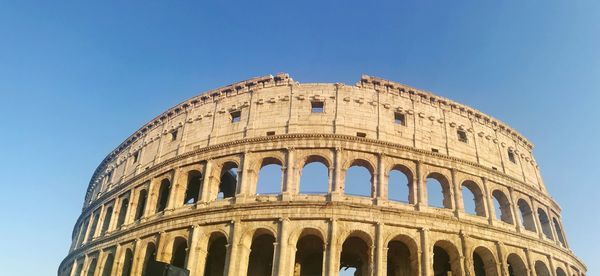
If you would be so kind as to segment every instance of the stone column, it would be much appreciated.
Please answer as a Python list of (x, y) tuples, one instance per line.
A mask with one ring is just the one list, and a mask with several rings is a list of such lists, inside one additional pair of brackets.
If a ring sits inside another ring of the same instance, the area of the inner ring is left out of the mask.
[(422, 266), (421, 268), (423, 276), (433, 276), (433, 248), (430, 244), (429, 237), (429, 229), (426, 228), (422, 228), (418, 231), (420, 232), (421, 246), (421, 251), (422, 253), (421, 258), (421, 262)]
[(484, 190), (484, 197), (487, 213), (489, 224), (492, 225), (494, 224), (495, 214), (495, 208), (493, 203), (492, 196), (489, 189), (488, 184), (487, 178), (483, 177), (482, 182)]
[(250, 173), (249, 162), (252, 154), (248, 152), (243, 153), (241, 168), (238, 168), (238, 187), (236, 187), (236, 196), (240, 195), (244, 197), (251, 194), (255, 194), (256, 190), (255, 188), (253, 189), (251, 188), (255, 187), (255, 183), (251, 183), (250, 178)]
[(143, 265), (145, 254), (142, 254), (146, 252), (140, 252), (142, 251), (140, 247), (140, 242), (139, 238), (134, 240), (133, 251), (133, 259), (131, 271), (131, 275), (141, 275), (142, 271), (141, 269)]
[(528, 269), (530, 276), (536, 276), (535, 273), (535, 267), (533, 263), (533, 260), (531, 255), (531, 251), (527, 248), (524, 249), (524, 250), (526, 254), (526, 260), (528, 265)]
[(167, 243), (168, 241), (166, 232), (162, 231), (160, 231), (158, 236), (157, 247), (156, 260), (161, 262), (170, 263), (171, 255), (172, 254), (171, 250), (167, 250), (169, 245)]
[(173, 171), (171, 179), (171, 185), (169, 193), (169, 197), (167, 201), (167, 205), (165, 209), (167, 212), (171, 211), (176, 207), (183, 205), (182, 202), (178, 202), (179, 195), (181, 191), (185, 192), (186, 187), (182, 183), (179, 178), (182, 173), (181, 169), (179, 168), (178, 168)]
[(159, 178), (155, 178), (150, 181), (148, 188), (147, 195), (147, 199), (143, 217), (147, 218), (154, 214), (156, 209), (157, 195), (159, 193), (160, 185), (160, 181), (157, 179)]
[[(219, 184), (214, 184), (215, 182), (215, 172), (213, 172), (213, 166), (214, 160), (210, 159), (208, 159), (205, 166), (203, 176), (204, 174), (204, 177), (201, 189), (202, 189), (199, 202), (207, 203), (208, 202), (213, 200), (212, 198), (208, 198), (213, 194), (212, 192), (213, 186)], [(217, 192), (218, 194), (218, 189)]]
[(461, 216), (464, 212), (464, 204), (462, 196), (462, 184), (457, 182), (456, 171), (456, 169), (451, 169), (451, 177), (450, 184), (452, 187), (449, 191), (453, 191), (454, 195), (454, 203), (452, 207), (454, 207), (454, 212), (456, 217), (461, 217)]
[(554, 264), (554, 259), (553, 255), (548, 255), (549, 267), (551, 275), (556, 276), (557, 276), (556, 272), (556, 268)]
[(339, 146), (335, 148), (335, 152), (334, 171), (334, 180), (332, 192), (332, 196), (333, 198), (338, 197), (342, 194), (344, 193), (344, 184), (342, 181), (342, 176), (341, 178), (342, 170), (342, 150)]
[(329, 225), (329, 232), (328, 243), (329, 247), (327, 249), (325, 270), (325, 275), (330, 276), (334, 276), (338, 275), (339, 267), (339, 263), (338, 259), (340, 253), (338, 249), (338, 244), (336, 240), (337, 233), (338, 223), (335, 219), (331, 219)]
[(197, 269), (199, 253), (198, 242), (201, 234), (200, 232), (201, 228), (197, 225), (192, 225), (190, 236), (188, 239), (189, 244), (188, 249), (188, 257), (186, 262), (186, 266), (189, 271), (195, 275), (197, 275)]
[(470, 248), (468, 239), (469, 239), (468, 235), (461, 231), (459, 234), (461, 239), (462, 256), (460, 256), (462, 259), (464, 261), (459, 264), (463, 266), (462, 270), (464, 275), (468, 276), (475, 275), (474, 272), (473, 260), (470, 254), (469, 255)]
[(387, 272), (387, 268), (385, 264), (386, 259), (387, 255), (387, 247), (384, 243), (384, 229), (385, 225), (382, 223), (378, 223), (376, 227), (375, 255), (375, 275), (380, 276), (386, 276)]
[(417, 161), (416, 166), (416, 177), (415, 175), (416, 180), (417, 200), (417, 210), (422, 210), (426, 209), (428, 204), (427, 200), (426, 181), (425, 176), (422, 175), (423, 173), (422, 163), (419, 161)]
[(91, 239), (89, 240), (93, 240), (97, 237), (98, 237), (101, 231), (104, 217), (105, 217), (105, 205), (102, 205), (99, 210), (100, 214), (98, 217), (98, 221), (96, 224), (96, 228), (91, 230), (94, 231)]
[(509, 276), (509, 272), (507, 262), (507, 255), (504, 248), (504, 243), (500, 241), (495, 241), (497, 256), (498, 256), (497, 265), (497, 270), (499, 275), (504, 276)]
[(288, 253), (289, 249), (288, 238), (288, 230), (290, 222), (289, 218), (279, 218), (280, 226), (279, 235), (277, 239), (277, 245), (278, 245), (275, 249), (273, 261), (273, 275), (289, 275), (287, 264), (289, 263), (288, 258), (290, 257)]
[(290, 147), (287, 151), (286, 159), (286, 163), (282, 169), (284, 169), (283, 173), (282, 194), (282, 200), (291, 200), (291, 194), (297, 194), (298, 190), (296, 180), (295, 165), (294, 163), (295, 149)]
[(112, 269), (110, 275), (121, 275), (122, 266), (123, 264), (122, 260), (123, 256), (123, 247), (119, 244), (117, 244), (115, 249), (114, 258)]
[(517, 232), (521, 234), (522, 230), (520, 219), (517, 215), (518, 205), (515, 199), (514, 195), (514, 191), (512, 187), (508, 187), (509, 191), (509, 199), (511, 204), (510, 205), (511, 215)]
[[(197, 263), (195, 271), (190, 271), (190, 275), (204, 276), (205, 269), (208, 253), (208, 249), (210, 238), (206, 233), (199, 233), (197, 240), (195, 244), (193, 244), (193, 248), (197, 253)], [(210, 276), (209, 274), (205, 276)]]
[(388, 198), (388, 185), (386, 176), (385, 171), (385, 165), (383, 160), (384, 158), (384, 153), (381, 152), (377, 154), (377, 173), (378, 179), (377, 177), (376, 196), (378, 205), (380, 202), (378, 201), (386, 201)]
[(537, 215), (537, 211), (536, 207), (533, 203), (533, 199), (531, 195), (527, 198), (529, 199), (528, 205), (529, 204), (533, 218), (534, 225), (536, 230), (537, 230), (538, 235), (541, 240), (544, 240), (545, 236), (543, 232), (543, 230), (541, 226), (541, 222), (539, 220), (539, 216)]
[[(229, 243), (227, 246), (227, 255), (226, 259), (225, 264), (226, 271), (224, 276), (233, 276), (240, 275), (239, 264), (238, 252), (240, 249), (240, 240), (243, 230), (241, 225), (239, 221), (231, 221), (231, 231)], [(243, 270), (241, 274), (246, 273)]]

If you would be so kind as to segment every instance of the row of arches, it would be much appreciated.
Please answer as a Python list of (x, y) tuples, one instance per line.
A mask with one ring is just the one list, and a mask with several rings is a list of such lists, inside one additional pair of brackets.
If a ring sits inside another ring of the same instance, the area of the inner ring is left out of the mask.
[[(253, 163), (245, 170), (240, 168), (241, 161), (233, 159), (214, 161), (211, 170), (208, 162), (203, 162), (201, 167), (179, 171), (176, 176), (164, 177), (135, 192), (135, 202), (124, 196), (116, 209), (108, 206), (104, 212), (103, 223), (100, 233), (96, 230), (101, 211), (96, 211), (81, 227), (81, 232), (73, 242), (79, 245), (95, 237), (104, 235), (108, 230), (118, 229), (124, 224), (138, 221), (142, 218), (174, 208), (204, 202), (230, 198), (242, 193), (247, 194), (252, 192), (258, 195), (277, 195), (285, 193), (308, 194), (338, 194), (371, 198), (378, 198), (382, 195), (390, 202), (398, 202), (417, 207), (418, 210), (428, 207), (454, 210), (457, 214), (462, 213), (501, 222), (515, 226), (519, 229), (536, 233), (567, 248), (565, 237), (559, 221), (554, 215), (549, 216), (546, 207), (540, 205), (534, 212), (531, 199), (524, 197), (514, 197), (501, 187), (491, 187), (489, 193), (480, 181), (466, 179), (454, 185), (446, 175), (436, 171), (425, 173), (421, 180), (416, 176), (415, 169), (403, 164), (386, 166), (389, 170), (377, 173), (372, 161), (358, 158), (342, 166), (347, 169), (335, 170), (330, 159), (319, 155), (307, 155), (303, 160), (300, 168), (285, 168), (282, 156), (263, 156)], [(115, 227), (110, 223), (113, 211), (118, 218)], [(136, 210), (130, 211), (130, 204)], [(80, 238), (87, 233), (87, 239)], [(293, 184), (295, 178), (299, 184)], [(85, 227), (92, 229), (86, 231)]]
[[(463, 275), (467, 274), (477, 276), (523, 276), (530, 275), (528, 270), (534, 270), (532, 275), (541, 276), (567, 276), (562, 267), (557, 267), (554, 275), (543, 260), (535, 260), (533, 268), (528, 268), (527, 262), (518, 253), (509, 253), (504, 260), (500, 260), (492, 250), (484, 246), (474, 246), (469, 255), (463, 259), (460, 247), (448, 240), (437, 240), (429, 247), (431, 260), (428, 268), (422, 267), (423, 257), (416, 241), (405, 235), (397, 235), (384, 244), (385, 256), (384, 274), (377, 275), (400, 276), (411, 276), (424, 275), (425, 270), (436, 276)], [(190, 246), (186, 237), (176, 237), (163, 249), (167, 252), (159, 252), (156, 241), (150, 241), (139, 247), (137, 254), (142, 257), (135, 259), (134, 249), (129, 247), (116, 259), (113, 250), (101, 256), (95, 252), (85, 263), (80, 260), (65, 275), (77, 276), (114, 275), (126, 276), (137, 275), (147, 275), (157, 261), (166, 262), (176, 267), (184, 269), (202, 265), (194, 271), (213, 276), (228, 275), (228, 255), (232, 254), (232, 248), (227, 236), (221, 232), (209, 233), (205, 253), (195, 265), (190, 263)], [(375, 242), (370, 235), (359, 230), (349, 232), (342, 241), (335, 257), (327, 257), (329, 245), (319, 230), (308, 228), (302, 230), (293, 246), (292, 257), (293, 264), (289, 275), (300, 276), (324, 275), (333, 271), (340, 275), (368, 276), (374, 275), (377, 258), (374, 248)], [(236, 274), (243, 270), (247, 276), (271, 276), (277, 273), (275, 267), (286, 261), (278, 257), (277, 247), (279, 242), (271, 229), (258, 228), (248, 238), (248, 243), (240, 242), (238, 250), (244, 250), (244, 244), (248, 245), (246, 254), (241, 259)], [(332, 269), (328, 261), (334, 263)]]

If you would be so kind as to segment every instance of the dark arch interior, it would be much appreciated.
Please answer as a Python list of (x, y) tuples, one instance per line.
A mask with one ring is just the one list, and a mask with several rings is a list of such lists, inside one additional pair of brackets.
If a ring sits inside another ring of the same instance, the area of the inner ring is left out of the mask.
[(187, 242), (185, 238), (178, 237), (174, 240), (173, 244), (172, 253), (172, 257), (170, 263), (174, 266), (181, 268), (185, 268), (187, 256), (187, 251), (188, 247)]
[(546, 238), (553, 240), (553, 236), (550, 221), (546, 213), (543, 209), (539, 208), (538, 209), (538, 215), (539, 221), (541, 225), (542, 231)]
[(147, 191), (144, 189), (139, 192), (138, 206), (137, 207), (135, 218), (136, 221), (140, 219), (144, 214), (146, 206), (147, 200)]
[(114, 256), (113, 254), (109, 254), (106, 258), (105, 263), (104, 261), (104, 266), (102, 274), (102, 276), (110, 276), (111, 274), (114, 261)]
[(117, 222), (117, 228), (123, 225), (125, 221), (126, 216), (128, 207), (129, 205), (129, 199), (127, 198), (123, 198), (121, 201), (121, 205), (119, 209), (119, 212)]
[(434, 246), (433, 254), (433, 265), (434, 275), (437, 276), (446, 276), (451, 275), (448, 273), (452, 273), (450, 258), (449, 254), (442, 247), (438, 246)]
[(298, 240), (296, 248), (297, 248), (295, 258), (294, 275), (303, 276), (322, 275), (323, 259), (323, 252), (324, 248), (322, 239), (315, 235), (305, 235)]
[(146, 248), (146, 251), (144, 256), (144, 260), (142, 272), (142, 275), (146, 275), (146, 272), (149, 266), (152, 263), (156, 260), (156, 248), (154, 244), (153, 243), (149, 243)]
[(161, 181), (160, 189), (159, 190), (158, 201), (157, 203), (156, 212), (161, 212), (165, 210), (166, 209), (170, 193), (171, 186), (171, 182), (167, 179), (165, 179)]
[(551, 276), (551, 274), (545, 263), (544, 263), (541, 261), (536, 261), (535, 266), (535, 270), (536, 276)]
[(113, 211), (113, 207), (111, 206), (106, 209), (106, 211), (102, 227), (101, 231), (101, 235), (104, 235), (107, 231), (110, 225), (110, 223), (112, 216)]
[(529, 205), (525, 200), (521, 199), (517, 202), (518, 206), (522, 225), (526, 230), (535, 232), (535, 226), (532, 211)]
[(188, 175), (186, 191), (184, 200), (184, 204), (193, 204), (199, 201), (200, 193), (202, 182), (202, 175), (199, 171), (195, 170), (191, 170), (193, 171), (188, 172)]
[(131, 273), (133, 261), (133, 253), (131, 249), (127, 249), (125, 253), (123, 264), (123, 268), (121, 276), (131, 276)]
[(369, 275), (371, 265), (369, 261), (369, 247), (366, 242), (362, 239), (355, 236), (351, 236), (345, 240), (342, 246), (342, 250), (340, 258), (340, 271), (345, 270), (354, 269), (355, 271), (354, 276), (364, 276)]
[(248, 265), (247, 276), (270, 276), (272, 272), (273, 261), (274, 247), (275, 238), (269, 234), (260, 234), (262, 235), (255, 236), (252, 242)]
[(514, 254), (510, 254), (507, 259), (509, 274), (509, 276), (526, 276), (527, 274), (527, 270), (525, 265), (521, 258), (518, 255)]
[(204, 275), (223, 276), (225, 267), (226, 251), (227, 241), (224, 235), (218, 234), (213, 234), (209, 240), (209, 243), (205, 266)]
[(387, 264), (387, 276), (409, 276), (413, 275), (412, 271), (411, 262), (411, 256), (410, 251), (407, 245), (400, 241), (389, 241), (388, 247)]
[(95, 274), (97, 263), (97, 258), (93, 258), (92, 261), (91, 261), (87, 271), (87, 276), (93, 276)]
[(234, 197), (235, 195), (238, 183), (238, 177), (237, 168), (238, 170), (237, 164), (233, 163), (228, 163), (223, 166), (221, 173), (219, 187), (218, 198), (227, 198)]
[(477, 252), (474, 252), (472, 258), (473, 256), (473, 264), (475, 276), (486, 276), (485, 264), (484, 264), (483, 260)]

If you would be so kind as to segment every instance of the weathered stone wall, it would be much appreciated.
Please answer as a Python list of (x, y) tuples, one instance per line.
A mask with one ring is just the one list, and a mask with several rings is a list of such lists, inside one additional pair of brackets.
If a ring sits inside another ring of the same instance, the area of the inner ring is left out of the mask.
[[(339, 84), (297, 84), (284, 74), (246, 81), (208, 92), (184, 102), (156, 118), (129, 138), (104, 160), (92, 177), (81, 216), (75, 225), (71, 250), (59, 269), (59, 275), (75, 275), (93, 270), (98, 275), (107, 268), (109, 255), (116, 260), (110, 269), (114, 275), (121, 275), (127, 249), (133, 254), (132, 275), (141, 274), (148, 243), (157, 246), (157, 260), (171, 261), (175, 237), (185, 238), (188, 245), (186, 267), (195, 275), (204, 275), (209, 241), (218, 232), (227, 239), (225, 275), (239, 275), (248, 265), (249, 253), (255, 231), (275, 237), (272, 275), (294, 275), (296, 243), (307, 232), (323, 240), (323, 274), (337, 276), (342, 246), (347, 237), (359, 237), (369, 246), (368, 261), (362, 275), (385, 275), (387, 270), (387, 246), (391, 240), (402, 241), (410, 250), (411, 275), (433, 275), (433, 248), (438, 247), (448, 251), (455, 275), (473, 275), (473, 251), (485, 258), (486, 275), (509, 275), (508, 263), (522, 261), (526, 270), (533, 275), (538, 260), (551, 271), (564, 270), (569, 275), (583, 275), (586, 267), (569, 251), (560, 217), (560, 208), (548, 195), (533, 157), (531, 143), (504, 124), (471, 108), (440, 97), (399, 84), (366, 76), (355, 86)], [(300, 178), (304, 165), (315, 160), (322, 163), (329, 169), (328, 194), (303, 194), (299, 192)], [(346, 169), (354, 165), (366, 166), (372, 176), (370, 198), (344, 194)], [(266, 162), (282, 165), (281, 192), (277, 195), (256, 195), (256, 184), (259, 171)], [(388, 176), (392, 169), (400, 169), (409, 179), (410, 196), (405, 204), (388, 199)], [(238, 180), (234, 197), (221, 199), (217, 197), (224, 167), (237, 166)], [(433, 208), (428, 205), (426, 180), (432, 176), (444, 184), (446, 208)], [(197, 200), (191, 204), (183, 204), (191, 171), (202, 173), (201, 187)], [(464, 185), (473, 189), (478, 200), (478, 214), (465, 213), (461, 189)], [(169, 182), (166, 206), (161, 212), (161, 183)], [(499, 199), (503, 215), (495, 216), (493, 198)], [(323, 103), (323, 112), (311, 112), (311, 103)], [(146, 205), (142, 214), (135, 214), (141, 205)], [(520, 211), (519, 205), (528, 207), (529, 211)], [(545, 222), (540, 212), (546, 214), (549, 224)]]

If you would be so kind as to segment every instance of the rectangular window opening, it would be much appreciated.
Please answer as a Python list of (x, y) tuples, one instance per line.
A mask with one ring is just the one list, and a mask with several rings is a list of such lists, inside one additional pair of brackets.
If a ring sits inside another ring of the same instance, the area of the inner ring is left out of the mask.
[(513, 151), (512, 150), (508, 150), (508, 156), (509, 160), (513, 163), (516, 163), (516, 159)]
[(365, 138), (367, 136), (366, 133), (361, 132), (357, 132), (356, 135), (358, 137)]
[(178, 130), (175, 130), (171, 132), (171, 141), (175, 141), (177, 138), (178, 134)]
[(431, 151), (435, 153), (439, 153), (439, 150), (435, 148), (431, 148)]
[(401, 113), (397, 112), (395, 112), (394, 115), (394, 119), (395, 123), (400, 125), (405, 126), (406, 124), (405, 115)]
[(270, 131), (266, 132), (267, 137), (268, 136), (272, 136), (275, 135), (275, 131)]
[(324, 111), (324, 102), (320, 101), (312, 101), (311, 104), (311, 113), (323, 113)]
[(139, 159), (139, 150), (133, 153), (133, 163), (137, 163)]
[(241, 111), (235, 111), (230, 113), (231, 117), (231, 122), (234, 123), (240, 122), (241, 118)]
[(460, 142), (467, 143), (468, 141), (467, 135), (465, 131), (463, 130), (458, 130), (457, 133), (458, 139)]

